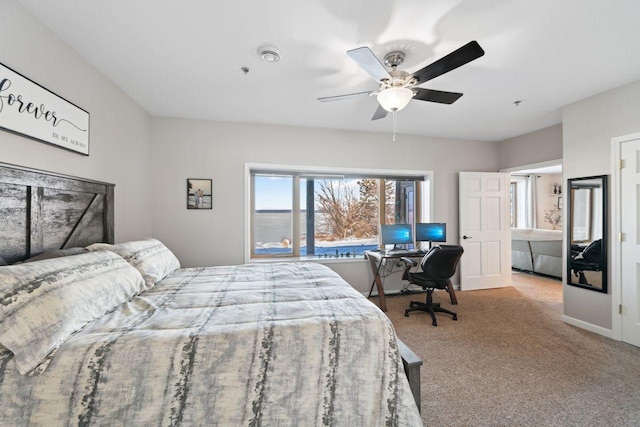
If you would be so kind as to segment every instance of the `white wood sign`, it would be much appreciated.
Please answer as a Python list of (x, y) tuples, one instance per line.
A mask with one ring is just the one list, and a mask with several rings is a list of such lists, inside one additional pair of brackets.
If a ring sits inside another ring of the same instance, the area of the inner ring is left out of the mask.
[(89, 113), (4, 65), (0, 63), (0, 128), (89, 156)]

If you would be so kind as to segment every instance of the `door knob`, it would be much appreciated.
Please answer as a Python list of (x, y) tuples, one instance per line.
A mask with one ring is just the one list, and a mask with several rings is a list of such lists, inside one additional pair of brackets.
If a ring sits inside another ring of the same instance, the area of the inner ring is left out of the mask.
[(464, 235), (463, 234), (463, 239), (467, 240), (465, 239), (471, 239), (472, 237)]

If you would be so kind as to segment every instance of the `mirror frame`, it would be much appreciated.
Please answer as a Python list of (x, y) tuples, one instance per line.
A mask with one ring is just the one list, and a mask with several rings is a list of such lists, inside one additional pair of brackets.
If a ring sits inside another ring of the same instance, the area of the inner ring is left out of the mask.
[[(603, 293), (608, 293), (608, 286), (607, 282), (608, 278), (608, 210), (608, 175), (600, 175), (598, 176), (572, 178), (567, 180), (566, 201), (565, 205), (567, 208), (567, 221), (566, 228), (567, 232), (566, 263), (566, 269), (567, 275), (566, 282), (568, 285)], [(587, 180), (601, 180), (602, 186), (602, 203), (601, 207), (602, 211), (601, 249), (600, 260), (601, 264), (602, 284), (601, 288), (595, 287), (591, 285), (572, 282), (572, 271), (571, 267), (572, 253), (571, 245), (573, 233), (573, 215), (574, 204), (572, 192), (572, 184), (578, 182)]]

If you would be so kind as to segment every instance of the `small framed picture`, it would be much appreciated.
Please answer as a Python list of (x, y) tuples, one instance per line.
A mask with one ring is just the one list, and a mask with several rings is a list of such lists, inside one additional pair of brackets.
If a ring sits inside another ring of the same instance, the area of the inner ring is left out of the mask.
[(187, 179), (187, 209), (212, 209), (212, 179), (191, 179)]

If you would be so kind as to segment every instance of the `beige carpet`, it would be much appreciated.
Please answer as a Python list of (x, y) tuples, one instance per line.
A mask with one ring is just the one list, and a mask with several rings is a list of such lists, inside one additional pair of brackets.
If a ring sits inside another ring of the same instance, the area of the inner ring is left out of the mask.
[(640, 348), (606, 338), (561, 322), (562, 306), (562, 286), (560, 281), (522, 273), (513, 273), (513, 287), (478, 291), (457, 292), (459, 304), (452, 307), (445, 292), (437, 290), (434, 300), (458, 313), (458, 320), (454, 322), (448, 314), (436, 314), (439, 326), (433, 327), (428, 313), (415, 312), (404, 318), (404, 311), (410, 300), (424, 301), (425, 293), (387, 297), (388, 313), (400, 338), (422, 358), (421, 386), (423, 422), (427, 426), (640, 426)]

